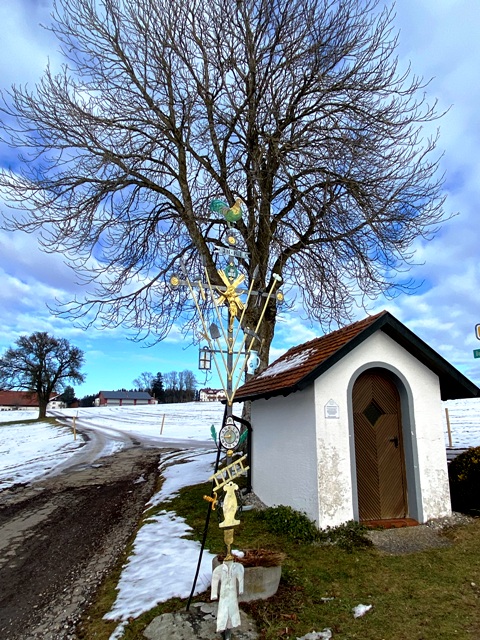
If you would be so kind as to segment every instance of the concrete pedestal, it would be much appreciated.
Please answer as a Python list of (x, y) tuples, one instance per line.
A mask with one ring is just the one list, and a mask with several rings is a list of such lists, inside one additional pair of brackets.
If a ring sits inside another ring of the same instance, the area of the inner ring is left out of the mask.
[[(245, 567), (244, 580), (244, 592), (238, 598), (238, 602), (247, 602), (260, 599), (266, 599), (274, 595), (278, 588), (281, 576), (281, 566), (274, 566), (268, 567), (256, 566), (254, 567)], [(214, 558), (212, 562), (212, 567), (213, 571), (221, 562), (217, 558)]]

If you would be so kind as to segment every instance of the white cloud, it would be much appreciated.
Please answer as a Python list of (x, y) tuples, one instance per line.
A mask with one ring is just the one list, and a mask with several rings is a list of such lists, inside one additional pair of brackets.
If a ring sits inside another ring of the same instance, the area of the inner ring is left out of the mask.
[(51, 33), (44, 29), (39, 25), (50, 23), (51, 2), (46, 0), (37, 2), (25, 0), (3, 0), (0, 4), (0, 23), (2, 47), (2, 54), (0, 58), (0, 74), (2, 86), (7, 88), (13, 84), (35, 83), (46, 66), (49, 59), (55, 65), (59, 60), (58, 47), (55, 39)]

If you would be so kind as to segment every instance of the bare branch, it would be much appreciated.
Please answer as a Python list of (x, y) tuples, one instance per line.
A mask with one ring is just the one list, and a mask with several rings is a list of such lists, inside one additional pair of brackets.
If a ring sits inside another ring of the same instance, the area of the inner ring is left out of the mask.
[[(355, 290), (369, 298), (411, 286), (404, 276), (413, 258), (412, 247), (418, 235), (430, 239), (444, 218), (441, 176), (437, 173), (436, 136), (427, 137), (428, 128), (438, 117), (435, 101), (426, 102), (426, 84), (409, 70), (398, 70), (392, 8), (381, 8), (379, 0), (214, 0), (210, 2), (169, 0), (57, 0), (51, 30), (58, 36), (66, 63), (56, 75), (48, 67), (33, 91), (15, 86), (3, 94), (4, 140), (21, 153), (21, 170), (0, 172), (0, 185), (13, 209), (9, 228), (39, 233), (45, 251), (61, 252), (85, 286), (84, 297), (56, 310), (87, 324), (124, 325), (160, 341), (177, 322), (189, 327), (196, 312), (184, 291), (168, 288), (168, 277), (184, 261), (196, 272), (205, 263), (212, 282), (218, 282), (214, 249), (226, 245), (226, 220), (213, 218), (208, 203), (219, 196), (231, 204), (241, 196), (248, 213), (235, 225), (250, 258), (242, 264), (259, 289), (267, 289), (274, 273), (301, 289), (306, 314), (324, 324), (348, 320)], [(273, 302), (263, 338), (267, 356), (277, 312)], [(256, 310), (252, 306), (244, 318), (254, 324)]]

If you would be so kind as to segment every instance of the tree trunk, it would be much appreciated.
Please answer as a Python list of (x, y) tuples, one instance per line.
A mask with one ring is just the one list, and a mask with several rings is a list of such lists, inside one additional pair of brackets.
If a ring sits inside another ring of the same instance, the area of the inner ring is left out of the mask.
[[(256, 332), (259, 338), (253, 340), (252, 346), (252, 350), (257, 352), (260, 360), (260, 363), (256, 371), (258, 373), (265, 369), (269, 363), (269, 356), (270, 348), (274, 335), (275, 323), (277, 312), (276, 304), (275, 300), (270, 300), (262, 320), (259, 325), (259, 321), (263, 308), (263, 304), (257, 306), (255, 297), (250, 303), (245, 313), (243, 324), (243, 329), (247, 328)], [(250, 339), (247, 339), (246, 345), (250, 346)]]
[(47, 407), (48, 402), (45, 402), (43, 399), (39, 398), (39, 419), (42, 419), (46, 417), (46, 413)]

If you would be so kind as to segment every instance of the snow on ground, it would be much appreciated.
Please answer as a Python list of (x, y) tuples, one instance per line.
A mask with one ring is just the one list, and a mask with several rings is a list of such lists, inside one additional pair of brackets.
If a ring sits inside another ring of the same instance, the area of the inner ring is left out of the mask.
[[(452, 443), (452, 447), (465, 448), (475, 446), (480, 446), (480, 397), (473, 399), (466, 399), (452, 400), (444, 403), (445, 408), (447, 408), (451, 427)], [(445, 417), (445, 442), (448, 447), (448, 440), (446, 422)]]
[[(161, 472), (165, 479), (162, 490), (153, 496), (147, 508), (167, 501), (166, 509), (149, 519), (140, 530), (135, 541), (133, 551), (124, 568), (118, 586), (118, 595), (112, 609), (105, 617), (120, 622), (110, 640), (121, 638), (126, 621), (131, 616), (137, 616), (158, 604), (175, 596), (185, 598), (190, 595), (199, 555), (200, 543), (184, 538), (189, 532), (184, 520), (168, 509), (168, 502), (180, 488), (206, 481), (212, 472), (216, 451), (205, 449), (190, 449), (171, 454), (162, 460)], [(134, 407), (91, 408), (63, 410), (59, 413), (70, 419), (75, 416), (80, 430), (82, 425), (105, 434), (123, 432), (136, 437), (145, 437), (161, 446), (162, 440), (175, 439), (207, 441), (211, 439), (210, 430), (212, 423), (218, 432), (222, 423), (224, 407), (219, 403), (189, 403), (185, 404)], [(81, 438), (74, 441), (70, 427), (55, 427), (47, 423), (29, 423), (35, 412), (0, 412), (0, 489), (21, 482), (31, 482), (76, 453), (82, 445)], [(480, 399), (450, 401), (444, 404), (449, 412), (454, 447), (480, 446), (480, 403)], [(207, 589), (211, 573), (211, 555), (205, 551), (197, 583), (196, 593)], [(26, 420), (23, 424), (8, 424), (14, 420)], [(445, 418), (445, 440), (447, 444), (447, 431)]]
[[(30, 424), (0, 425), (0, 490), (4, 489), (19, 483), (26, 483), (42, 476), (74, 454), (83, 443), (80, 439), (74, 440), (71, 429), (64, 427), (54, 427), (46, 422)], [(21, 412), (7, 412), (11, 413), (23, 413)]]
[[(149, 519), (140, 530), (135, 540), (133, 551), (122, 572), (118, 585), (118, 594), (112, 609), (103, 617), (107, 619), (121, 621), (109, 640), (115, 640), (122, 637), (124, 627), (130, 617), (136, 617), (160, 603), (174, 597), (186, 598), (190, 595), (199, 558), (201, 547), (200, 543), (185, 538), (191, 529), (184, 520), (171, 511), (162, 510), (159, 514)], [(154, 495), (148, 504), (147, 508), (166, 502), (173, 498), (182, 487), (195, 485), (206, 481), (212, 473), (217, 451), (198, 451), (176, 452), (164, 459), (160, 468), (162, 475), (165, 479), (161, 491)], [(210, 584), (213, 554), (204, 551), (194, 594), (203, 592)]]
[(24, 421), (33, 420), (37, 419), (39, 414), (38, 410), (30, 410), (0, 410), (0, 424), (3, 423), (18, 421)]
[(133, 436), (161, 437), (165, 439), (205, 440), (211, 440), (210, 429), (212, 424), (216, 425), (217, 433), (222, 421), (225, 406), (218, 402), (206, 403), (192, 402), (189, 403), (148, 405), (132, 407), (127, 406), (69, 409), (62, 410), (54, 413), (69, 417), (76, 416), (77, 424), (100, 431), (107, 431), (112, 428), (123, 431)]

